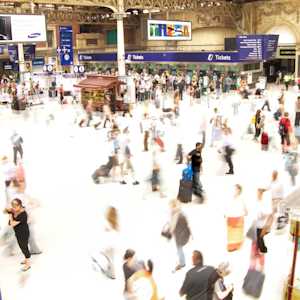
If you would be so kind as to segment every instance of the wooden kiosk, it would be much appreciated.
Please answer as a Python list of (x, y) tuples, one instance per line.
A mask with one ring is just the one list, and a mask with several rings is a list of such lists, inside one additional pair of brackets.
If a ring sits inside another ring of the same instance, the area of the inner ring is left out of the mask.
[(92, 100), (94, 111), (102, 111), (104, 105), (109, 105), (113, 112), (118, 111), (122, 111), (127, 110), (120, 95), (120, 86), (125, 83), (119, 80), (117, 76), (91, 75), (87, 75), (87, 77), (75, 85), (73, 86), (81, 89), (81, 102), (84, 108), (85, 108), (89, 100)]

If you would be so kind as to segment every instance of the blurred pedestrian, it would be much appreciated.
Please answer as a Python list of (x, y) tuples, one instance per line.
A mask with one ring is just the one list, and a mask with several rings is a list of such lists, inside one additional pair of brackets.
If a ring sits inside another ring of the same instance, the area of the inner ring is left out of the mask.
[(28, 216), (22, 203), (21, 199), (15, 199), (11, 202), (12, 208), (5, 209), (5, 213), (9, 213), (9, 222), (10, 226), (14, 229), (15, 235), (19, 246), (22, 252), (26, 259), (21, 263), (24, 264), (24, 268), (22, 268), (22, 271), (26, 271), (31, 268), (30, 263), (30, 259), (31, 255), (29, 249), (29, 238), (30, 232), (29, 234), (28, 220)]
[(182, 286), (179, 293), (181, 297), (185, 296), (187, 300), (212, 300), (214, 294), (215, 284), (219, 277), (217, 272), (214, 267), (210, 266), (203, 265), (203, 257), (201, 251), (193, 251), (192, 261), (194, 267), (187, 272)]
[(242, 186), (236, 183), (234, 195), (232, 199), (229, 203), (225, 214), (227, 221), (227, 250), (231, 252), (231, 251), (235, 251), (240, 249), (243, 243), (244, 239), (244, 218), (248, 212), (243, 198), (242, 197)]

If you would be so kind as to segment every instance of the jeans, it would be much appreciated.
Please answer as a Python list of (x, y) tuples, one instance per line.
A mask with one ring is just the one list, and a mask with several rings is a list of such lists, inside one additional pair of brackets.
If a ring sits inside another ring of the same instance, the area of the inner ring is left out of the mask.
[(193, 172), (193, 193), (198, 196), (202, 196), (203, 190), (202, 183), (201, 185), (200, 178), (200, 172), (194, 171)]
[(149, 135), (149, 131), (145, 131), (144, 134), (144, 151), (148, 151), (148, 143)]
[(264, 110), (265, 107), (267, 107), (268, 111), (271, 111), (270, 107), (269, 102), (270, 101), (266, 100), (263, 105), (261, 109), (262, 110)]
[(176, 159), (177, 161), (178, 159), (180, 164), (181, 163), (183, 162), (183, 153), (182, 144), (177, 144)]
[(17, 146), (15, 146), (14, 145), (13, 150), (14, 162), (16, 166), (17, 164), (17, 153), (19, 153), (21, 157), (22, 160), (23, 156), (23, 149), (21, 144)]
[(183, 246), (176, 245), (177, 249), (177, 253), (179, 261), (179, 265), (181, 266), (185, 266), (185, 254), (184, 256)]

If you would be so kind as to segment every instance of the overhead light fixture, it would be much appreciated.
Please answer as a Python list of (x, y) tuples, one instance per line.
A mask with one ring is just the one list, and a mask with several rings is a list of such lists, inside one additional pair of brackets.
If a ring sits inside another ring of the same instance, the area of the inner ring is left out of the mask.
[(148, 14), (149, 12), (149, 10), (148, 9), (144, 9), (143, 12), (144, 14)]

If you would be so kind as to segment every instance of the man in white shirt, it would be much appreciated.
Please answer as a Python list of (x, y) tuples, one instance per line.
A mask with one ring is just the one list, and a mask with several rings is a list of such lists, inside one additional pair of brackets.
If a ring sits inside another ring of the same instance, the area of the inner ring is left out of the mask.
[(277, 209), (280, 202), (283, 199), (284, 195), (284, 189), (283, 184), (279, 181), (278, 176), (278, 171), (274, 170), (272, 173), (272, 180), (270, 184), (269, 189), (271, 193), (272, 197), (272, 201), (273, 211), (277, 213)]
[(284, 197), (284, 187), (282, 183), (278, 178), (278, 171), (274, 170), (272, 173), (272, 180), (270, 184), (269, 189), (271, 193), (272, 199), (272, 204), (273, 214), (277, 213), (276, 222), (276, 227), (277, 229), (281, 229), (285, 227), (288, 223), (288, 214), (286, 210), (282, 207), (281, 203)]

